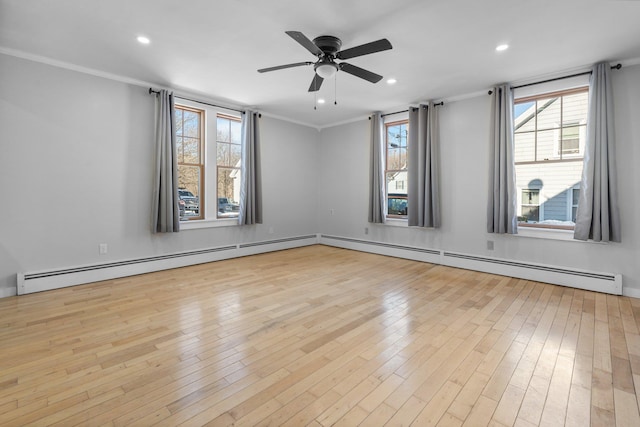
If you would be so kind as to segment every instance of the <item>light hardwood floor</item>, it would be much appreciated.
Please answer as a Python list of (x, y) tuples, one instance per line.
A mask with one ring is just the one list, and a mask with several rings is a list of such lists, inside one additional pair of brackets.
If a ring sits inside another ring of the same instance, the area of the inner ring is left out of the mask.
[(607, 295), (452, 268), (321, 246), (313, 246), (0, 300), (0, 425), (118, 426), (133, 425), (339, 426), (456, 425), (639, 426), (640, 348), (640, 300)]

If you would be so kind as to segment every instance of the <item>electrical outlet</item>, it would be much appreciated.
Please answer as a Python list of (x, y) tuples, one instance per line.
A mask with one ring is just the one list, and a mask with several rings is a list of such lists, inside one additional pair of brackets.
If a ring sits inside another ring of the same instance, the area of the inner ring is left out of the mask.
[(274, 227), (269, 227), (268, 232), (269, 234), (273, 234), (274, 232)]
[(367, 227), (365, 227), (364, 231), (365, 235), (368, 235), (369, 233), (369, 228)]
[(487, 249), (490, 250), (494, 250), (494, 241), (492, 240), (487, 240)]
[(332, 217), (334, 214), (334, 209), (329, 209), (329, 213)]
[(100, 255), (104, 255), (108, 253), (108, 247), (107, 243), (103, 243), (99, 244), (99, 253)]

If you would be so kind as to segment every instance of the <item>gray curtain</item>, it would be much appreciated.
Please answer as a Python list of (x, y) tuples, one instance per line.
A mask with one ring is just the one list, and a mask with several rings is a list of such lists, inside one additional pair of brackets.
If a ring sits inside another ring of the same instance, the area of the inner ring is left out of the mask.
[(161, 90), (156, 99), (156, 120), (155, 141), (156, 145), (155, 168), (155, 175), (153, 191), (152, 222), (152, 233), (159, 233), (178, 232), (180, 227), (179, 222), (178, 193), (178, 178), (176, 152), (174, 98), (173, 93), (166, 90)]
[(409, 108), (408, 173), (408, 226), (414, 226), (438, 228), (441, 222), (440, 211), (439, 166), (439, 143), (438, 112), (432, 101), (426, 105), (422, 105), (417, 108)]
[(385, 197), (385, 181), (383, 160), (384, 162), (383, 123), (381, 113), (377, 112), (372, 114), (370, 118), (371, 131), (370, 134), (370, 184), (369, 199), (368, 222), (373, 223), (384, 223), (386, 214)]
[(621, 242), (621, 234), (618, 203), (615, 153), (614, 146), (613, 97), (610, 76), (610, 66), (606, 63), (599, 63), (593, 67), (590, 81), (587, 131), (582, 178), (580, 186), (580, 194), (574, 234), (574, 238), (578, 240), (610, 241)]
[(487, 217), (487, 229), (488, 233), (511, 234), (517, 234), (517, 198), (515, 180), (513, 121), (513, 93), (511, 87), (506, 84), (494, 88), (492, 94), (490, 144), (491, 148), (489, 169), (490, 175)]
[(242, 146), (241, 177), (240, 207), (238, 221), (240, 225), (262, 224), (262, 196), (261, 173), (260, 147), (259, 126), (259, 114), (248, 110), (242, 114), (242, 127), (241, 138)]

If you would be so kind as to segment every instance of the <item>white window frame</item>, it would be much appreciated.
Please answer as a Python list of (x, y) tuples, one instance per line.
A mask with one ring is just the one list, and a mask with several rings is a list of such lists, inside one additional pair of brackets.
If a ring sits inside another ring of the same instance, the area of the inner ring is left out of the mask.
[(218, 114), (235, 117), (242, 119), (241, 114), (235, 111), (183, 99), (177, 99), (175, 103), (178, 106), (182, 106), (193, 109), (203, 110), (204, 132), (203, 138), (204, 142), (204, 206), (205, 217), (202, 219), (197, 219), (180, 222), (180, 229), (184, 230), (232, 226), (238, 226), (238, 221), (237, 217), (227, 218), (217, 218), (217, 145), (216, 141), (217, 129), (217, 118)]

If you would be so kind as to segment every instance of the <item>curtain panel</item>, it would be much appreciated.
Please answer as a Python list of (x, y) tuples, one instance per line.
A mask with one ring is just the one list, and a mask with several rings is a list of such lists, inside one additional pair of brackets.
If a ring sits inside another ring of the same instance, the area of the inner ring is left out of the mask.
[(371, 115), (370, 120), (371, 129), (370, 136), (370, 181), (369, 197), (368, 222), (373, 223), (384, 223), (386, 214), (385, 196), (384, 157), (383, 119), (380, 112), (376, 112)]
[(491, 112), (489, 171), (490, 175), (487, 214), (487, 229), (488, 233), (505, 234), (517, 234), (517, 200), (515, 174), (514, 153), (513, 118), (513, 92), (509, 85), (505, 84), (493, 88)]
[(587, 131), (583, 168), (583, 173), (580, 186), (580, 193), (574, 233), (574, 239), (583, 240), (591, 239), (599, 242), (621, 242), (621, 229), (619, 215), (614, 137), (613, 98), (609, 63), (599, 63), (593, 67), (590, 80)]
[(440, 191), (438, 110), (432, 101), (425, 105), (421, 105), (417, 108), (409, 108), (408, 175), (408, 226), (439, 228), (441, 223), (440, 206)]
[(178, 194), (178, 178), (176, 152), (174, 98), (173, 93), (163, 89), (156, 95), (155, 160), (155, 171), (153, 191), (152, 220), (152, 233), (161, 233), (178, 232), (180, 228), (179, 219)]
[(262, 224), (263, 211), (262, 204), (261, 158), (260, 151), (259, 113), (247, 110), (243, 112), (242, 119), (242, 129), (241, 136), (242, 150), (241, 173), (242, 180), (241, 184), (240, 203), (238, 222), (241, 225)]

